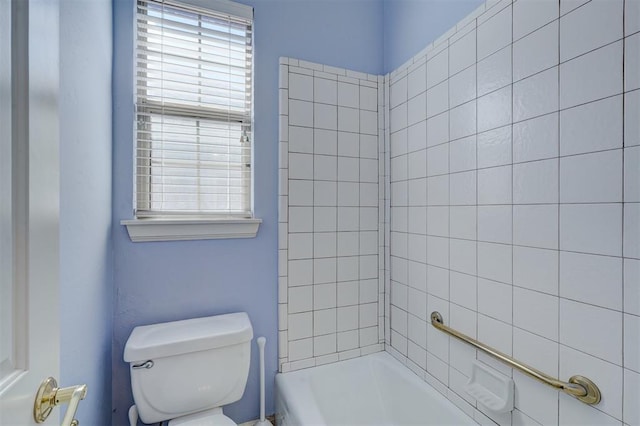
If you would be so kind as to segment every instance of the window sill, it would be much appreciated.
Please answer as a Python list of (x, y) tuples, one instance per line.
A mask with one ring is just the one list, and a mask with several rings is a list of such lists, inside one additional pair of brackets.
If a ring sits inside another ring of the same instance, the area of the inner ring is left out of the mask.
[(232, 218), (230, 219), (144, 219), (122, 220), (120, 224), (126, 226), (131, 242), (175, 241), (221, 239), (255, 238), (262, 220), (253, 218)]

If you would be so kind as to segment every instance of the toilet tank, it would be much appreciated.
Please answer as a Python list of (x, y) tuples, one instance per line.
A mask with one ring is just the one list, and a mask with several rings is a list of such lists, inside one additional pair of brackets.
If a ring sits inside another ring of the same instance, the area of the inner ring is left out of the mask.
[(154, 423), (229, 404), (240, 399), (243, 395), (249, 371), (251, 344), (253, 330), (247, 314), (244, 312), (135, 327), (125, 345), (124, 360), (130, 364), (131, 382), (134, 399), (141, 419), (145, 423)]

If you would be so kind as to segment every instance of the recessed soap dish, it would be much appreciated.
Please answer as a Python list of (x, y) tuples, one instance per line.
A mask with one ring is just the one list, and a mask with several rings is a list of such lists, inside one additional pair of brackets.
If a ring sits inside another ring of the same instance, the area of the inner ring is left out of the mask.
[(512, 411), (514, 407), (514, 383), (512, 379), (483, 364), (478, 361), (474, 361), (472, 367), (472, 372), (471, 377), (464, 389), (468, 393), (480, 403), (492, 411), (498, 413), (504, 413)]

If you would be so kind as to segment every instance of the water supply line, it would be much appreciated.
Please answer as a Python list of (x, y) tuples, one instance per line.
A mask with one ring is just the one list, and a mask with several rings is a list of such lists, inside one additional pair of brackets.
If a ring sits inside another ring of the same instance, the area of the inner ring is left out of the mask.
[(264, 352), (266, 341), (265, 336), (257, 338), (257, 343), (259, 348), (260, 368), (260, 417), (259, 421), (254, 424), (254, 426), (272, 426), (272, 423), (266, 419), (265, 412), (265, 371)]

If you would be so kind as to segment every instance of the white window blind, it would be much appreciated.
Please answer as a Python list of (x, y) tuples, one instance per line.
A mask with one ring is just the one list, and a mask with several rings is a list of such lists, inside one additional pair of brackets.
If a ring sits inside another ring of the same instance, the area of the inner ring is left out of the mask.
[(220, 12), (167, 0), (137, 0), (136, 80), (136, 111), (137, 133), (135, 197), (137, 217), (180, 215), (199, 216), (204, 215), (251, 216), (252, 65), (252, 21), (250, 17), (234, 16), (225, 11)]

